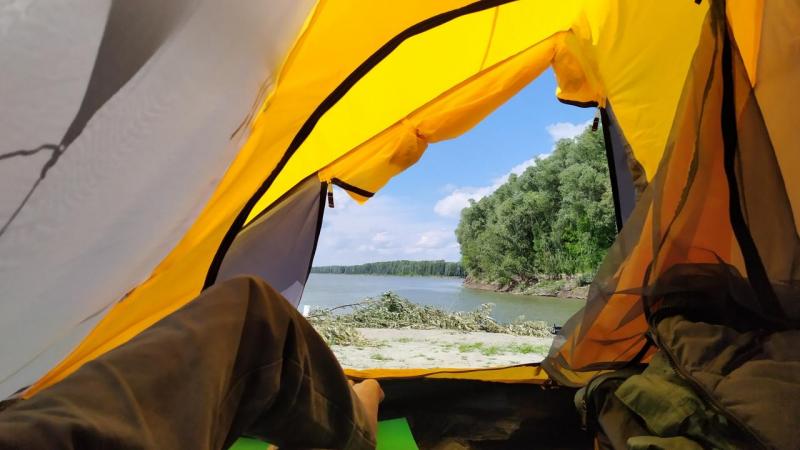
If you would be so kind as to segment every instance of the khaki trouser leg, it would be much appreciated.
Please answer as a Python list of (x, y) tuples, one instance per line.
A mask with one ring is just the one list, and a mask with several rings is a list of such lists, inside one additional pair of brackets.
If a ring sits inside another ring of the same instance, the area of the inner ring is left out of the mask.
[(374, 448), (374, 437), (366, 430), (364, 414), (332, 352), (308, 323), (286, 300), (265, 283), (252, 278), (237, 278), (210, 288), (189, 304), (159, 322), (124, 345), (90, 362), (63, 381), (27, 400), (20, 401), (0, 413), (0, 449), (216, 449), (228, 447), (242, 434), (263, 438), (283, 447), (302, 447), (367, 449)]

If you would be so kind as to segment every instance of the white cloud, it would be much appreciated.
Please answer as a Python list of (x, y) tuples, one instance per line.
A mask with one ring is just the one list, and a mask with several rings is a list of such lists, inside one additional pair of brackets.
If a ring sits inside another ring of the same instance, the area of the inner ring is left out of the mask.
[(448, 195), (437, 202), (434, 207), (434, 211), (439, 215), (443, 217), (458, 217), (462, 209), (469, 205), (469, 200), (478, 200), (494, 191), (497, 187), (490, 186), (485, 187), (467, 187), (457, 188)]
[(469, 205), (469, 200), (473, 200), (477, 201), (493, 192), (508, 180), (508, 177), (512, 174), (520, 175), (529, 167), (535, 165), (537, 160), (546, 158), (551, 154), (544, 154), (525, 161), (515, 166), (503, 176), (495, 178), (490, 186), (476, 187), (453, 187), (448, 195), (437, 202), (434, 207), (434, 211), (439, 215), (443, 217), (459, 217), (461, 210)]
[(583, 123), (561, 122), (556, 123), (546, 126), (546, 130), (553, 140), (556, 141), (563, 139), (573, 138), (580, 134), (585, 130), (587, 126), (591, 125), (592, 120)]
[[(502, 179), (501, 183), (506, 181), (508, 177), (511, 173), (518, 175), (522, 174), (528, 167), (534, 166), (537, 160), (546, 158), (549, 154), (544, 155), (539, 155), (536, 157), (525, 161), (513, 167)], [(498, 182), (498, 178), (493, 181)]]
[[(529, 167), (535, 165), (537, 160), (549, 157), (551, 153), (546, 153), (527, 160), (515, 166), (502, 176), (494, 179), (491, 185), (475, 187), (459, 187), (448, 185), (445, 188), (448, 195), (444, 197), (435, 204), (434, 211), (442, 217), (458, 218), (461, 210), (469, 205), (469, 200), (478, 200), (492, 193), (504, 183), (512, 173), (518, 175), (522, 173)], [(559, 139), (572, 138), (583, 132), (593, 122), (590, 120), (582, 123), (560, 122), (549, 125), (545, 128), (555, 143)]]
[(389, 233), (385, 231), (380, 231), (372, 236), (371, 241), (374, 245), (378, 245), (378, 246), (390, 244), (394, 240), (393, 236)]
[(375, 197), (363, 205), (358, 205), (343, 191), (336, 187), (335, 198), (335, 208), (326, 210), (314, 265), (358, 264), (368, 262), (402, 259), (456, 261), (460, 259), (459, 247), (454, 234), (454, 227), (451, 221), (443, 220), (421, 220), (418, 206), (406, 204), (391, 196), (383, 195)]
[(452, 230), (438, 229), (436, 230), (426, 231), (421, 234), (415, 244), (413, 248), (422, 249), (435, 249), (450, 246), (454, 241), (453, 235), (454, 235)]

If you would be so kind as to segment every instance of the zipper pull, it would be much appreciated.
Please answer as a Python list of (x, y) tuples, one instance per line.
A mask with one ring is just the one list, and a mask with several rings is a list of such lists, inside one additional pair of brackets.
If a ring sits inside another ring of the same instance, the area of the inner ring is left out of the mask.
[(600, 110), (599, 106), (596, 110), (596, 113), (593, 120), (591, 128), (592, 132), (596, 132), (599, 126), (600, 118)]
[(327, 195), (328, 205), (330, 208), (334, 208), (334, 207), (333, 184), (329, 181), (327, 183)]

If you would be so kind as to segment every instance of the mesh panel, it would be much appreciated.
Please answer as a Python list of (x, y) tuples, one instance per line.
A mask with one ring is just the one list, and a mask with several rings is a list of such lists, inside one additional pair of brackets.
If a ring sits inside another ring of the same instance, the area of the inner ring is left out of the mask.
[(797, 168), (779, 167), (760, 108), (749, 82), (737, 48), (727, 35), (723, 3), (715, 3), (706, 19), (677, 111), (664, 155), (657, 172), (607, 256), (591, 288), (586, 307), (574, 316), (562, 329), (543, 365), (555, 379), (567, 384), (583, 384), (600, 370), (616, 369), (641, 361), (646, 362), (653, 350), (647, 341), (648, 320), (679, 309), (689, 317), (750, 329), (757, 328), (778, 329), (797, 326), (800, 311), (798, 307), (798, 236), (783, 176), (797, 172)]

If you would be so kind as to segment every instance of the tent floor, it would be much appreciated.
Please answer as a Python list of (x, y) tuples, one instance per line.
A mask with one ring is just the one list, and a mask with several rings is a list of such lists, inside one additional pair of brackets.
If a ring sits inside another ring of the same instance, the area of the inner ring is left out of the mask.
[(559, 387), (519, 384), (508, 384), (463, 380), (419, 379), (385, 379), (380, 382), (387, 396), (381, 407), (381, 420), (402, 417), (407, 418), (420, 449), (451, 450), (546, 449), (592, 449), (592, 437), (580, 427), (580, 421), (573, 403), (574, 389)]

